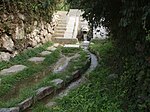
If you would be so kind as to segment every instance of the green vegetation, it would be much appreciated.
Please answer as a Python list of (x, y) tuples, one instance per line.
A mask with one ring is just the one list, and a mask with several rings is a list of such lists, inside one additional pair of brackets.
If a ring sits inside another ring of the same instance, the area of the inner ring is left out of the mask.
[[(51, 72), (46, 75), (42, 80), (37, 83), (31, 85), (21, 89), (18, 94), (16, 98), (11, 98), (7, 101), (2, 100), (1, 102), (0, 100), (0, 107), (12, 107), (16, 105), (27, 98), (28, 98), (35, 95), (37, 89), (42, 88), (40, 87), (51, 86), (49, 85), (53, 86), (54, 85), (50, 82), (54, 79), (59, 78), (65, 80), (63, 81), (67, 81), (66, 76), (71, 76), (72, 73), (77, 70), (82, 68), (85, 63), (87, 56), (86, 52), (82, 51), (82, 49), (78, 50), (78, 52), (76, 52), (73, 54), (78, 53), (81, 55), (79, 57), (71, 60), (67, 68), (61, 73), (53, 73)], [(5, 92), (10, 90), (10, 87), (7, 88), (7, 84), (8, 85), (12, 86), (15, 81), (26, 80), (30, 77), (29, 76), (33, 75), (41, 70), (46, 67), (52, 64), (57, 61), (60, 56), (60, 53), (61, 49), (54, 51), (53, 53), (46, 57), (46, 58), (42, 64), (34, 65), (34, 67), (29, 68), (28, 72), (29, 71), (34, 71), (36, 72), (31, 72), (27, 73), (27, 71), (25, 71), (22, 73), (17, 74), (11, 77), (12, 76), (5, 77), (5, 81), (3, 78), (2, 80), (2, 84), (1, 91), (4, 88), (3, 94), (5, 94), (7, 93)], [(62, 54), (72, 52), (72, 49), (68, 49), (67, 52), (62, 48)], [(29, 75), (26, 75), (27, 74)]]
[(28, 68), (16, 74), (7, 76), (0, 76), (2, 81), (1, 80), (0, 88), (1, 92), (0, 90), (0, 97), (2, 97), (4, 95), (13, 88), (14, 85), (24, 80), (29, 78), (34, 75), (36, 75), (36, 73), (41, 71), (45, 69), (49, 66), (53, 64), (53, 63), (57, 61), (60, 56), (60, 51), (59, 49), (51, 54), (52, 55), (47, 56), (45, 60), (41, 64), (37, 64), (27, 61), (27, 59), (29, 59), (31, 57), (39, 55), (40, 52), (44, 50), (49, 46), (53, 44), (49, 43), (46, 43), (46, 44), (40, 47), (30, 50), (27, 51), (20, 54), (14, 58), (13, 58), (8, 62), (7, 63), (3, 62), (0, 63), (1, 67), (0, 65), (1, 70), (5, 68), (9, 67), (16, 64), (22, 64), (27, 66)]
[(150, 79), (149, 75), (150, 73), (150, 38), (149, 40), (150, 34), (150, 4), (149, 0), (93, 0), (89, 0), (88, 2), (85, 0), (67, 0), (70, 4), (71, 8), (79, 8), (84, 10), (84, 14), (83, 15), (90, 23), (91, 27), (100, 25), (104, 26), (108, 30), (109, 34), (110, 37), (113, 42), (113, 44), (115, 56), (114, 60), (111, 65), (113, 66), (115, 73), (119, 75), (119, 80), (122, 84), (121, 85), (123, 93), (123, 98), (122, 107), (124, 111), (128, 111), (131, 109), (132, 111), (141, 112), (149, 111), (150, 105), (150, 85), (149, 87)]
[[(78, 88), (72, 91), (66, 96), (61, 99), (56, 99), (56, 101), (58, 105), (52, 108), (46, 108), (43, 104), (39, 104), (34, 108), (33, 112), (40, 112), (41, 109), (44, 112), (50, 112), (48, 111), (57, 112), (122, 112), (121, 105), (120, 93), (123, 93), (120, 91), (120, 87), (118, 86), (119, 80), (118, 82), (118, 77), (114, 75), (112, 75), (112, 68), (111, 64), (113, 60), (112, 59), (114, 48), (113, 50), (113, 45), (110, 41), (106, 40), (101, 40), (103, 41), (96, 40), (90, 47), (91, 51), (95, 53), (99, 56), (101, 57), (99, 61), (99, 64), (97, 68), (93, 72), (86, 76), (86, 78), (89, 80), (84, 84), (82, 85)], [(117, 87), (118, 89), (118, 90), (116, 89)]]

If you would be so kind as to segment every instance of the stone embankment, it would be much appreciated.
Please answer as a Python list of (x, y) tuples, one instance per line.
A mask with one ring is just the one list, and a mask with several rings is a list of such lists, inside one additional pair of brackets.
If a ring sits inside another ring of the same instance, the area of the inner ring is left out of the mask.
[(54, 13), (52, 19), (53, 20), (49, 23), (46, 22), (41, 20), (37, 21), (30, 21), (30, 23), (26, 22), (26, 16), (20, 13), (16, 14), (18, 15), (14, 15), (6, 14), (0, 15), (1, 20), (0, 21), (0, 61), (9, 61), (10, 58), (16, 56), (18, 53), (30, 48), (33, 48), (47, 42), (47, 41), (51, 41), (52, 34), (54, 33), (54, 28), (57, 24), (58, 20), (61, 15), (61, 13)]

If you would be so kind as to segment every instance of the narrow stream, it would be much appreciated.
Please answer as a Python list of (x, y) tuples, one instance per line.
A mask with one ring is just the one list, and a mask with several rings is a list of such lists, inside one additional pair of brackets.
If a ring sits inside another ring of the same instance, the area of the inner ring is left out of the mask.
[[(56, 98), (62, 98), (67, 95), (68, 95), (68, 94), (71, 90), (75, 89), (81, 85), (81, 84), (85, 83), (87, 79), (86, 79), (85, 75), (89, 74), (91, 72), (96, 68), (98, 64), (97, 57), (93, 54), (91, 53), (87, 50), (86, 49), (87, 53), (89, 53), (91, 57), (91, 64), (89, 68), (86, 72), (85, 74), (84, 74), (73, 82), (66, 87), (58, 91), (52, 95), (48, 96), (42, 100), (40, 101), (45, 104), (46, 107), (51, 107), (57, 105), (55, 101)], [(25, 111), (27, 112), (32, 112), (32, 108), (31, 108), (27, 110)]]
[[(40, 101), (45, 104), (46, 107), (51, 107), (57, 105), (55, 101), (56, 98), (62, 98), (67, 95), (68, 95), (68, 94), (71, 90), (75, 89), (81, 85), (81, 84), (85, 83), (87, 79), (86, 79), (85, 75), (89, 74), (91, 72), (96, 68), (98, 64), (98, 60), (96, 56), (89, 51), (88, 52), (87, 48), (89, 44), (88, 45), (84, 47), (84, 49), (89, 55), (90, 53), (91, 60), (91, 64), (89, 68), (82, 76), (77, 79), (76, 79), (66, 87), (62, 88), (62, 89), (55, 92), (54, 95), (47, 96), (47, 97)], [(65, 62), (63, 61), (63, 64), (59, 65), (61, 66), (56, 66), (56, 69), (55, 67), (54, 72), (59, 72), (65, 69), (66, 68), (66, 64), (69, 62)], [(32, 108), (28, 109), (27, 108), (26, 112), (32, 112)], [(69, 61), (71, 59), (71, 58), (69, 59), (65, 58)], [(64, 60), (63, 58), (62, 60), (60, 60), (61, 63), (63, 59)], [(77, 57), (77, 56), (73, 56), (72, 59), (73, 57)]]
[(84, 74), (78, 79), (73, 82), (64, 89), (62, 90), (53, 97), (52, 98), (48, 98), (45, 100), (44, 101), (45, 106), (47, 107), (51, 107), (56, 105), (55, 98), (62, 98), (67, 95), (68, 95), (69, 92), (74, 89), (78, 87), (82, 84), (86, 82), (86, 78), (85, 75), (89, 74), (91, 72), (96, 68), (98, 64), (98, 60), (96, 56), (88, 50), (89, 44), (90, 43), (86, 41), (85, 44), (83, 41), (82, 45), (84, 50), (89, 54), (90, 54), (91, 60), (91, 64), (89, 68), (86, 72), (85, 74)]

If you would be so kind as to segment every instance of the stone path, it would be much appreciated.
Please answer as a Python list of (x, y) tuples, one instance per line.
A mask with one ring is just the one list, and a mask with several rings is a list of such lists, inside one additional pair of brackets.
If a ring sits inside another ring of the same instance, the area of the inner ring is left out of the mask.
[[(39, 55), (42, 55), (39, 57), (33, 57), (29, 59), (28, 60), (28, 61), (36, 63), (40, 63), (44, 61), (45, 60), (45, 56), (49, 55), (54, 51), (57, 49), (58, 46), (59, 48), (60, 44), (56, 43), (52, 46), (48, 47), (46, 51), (42, 51)], [(22, 65), (14, 65), (9, 68), (4, 69), (0, 71), (0, 75), (3, 76), (9, 75), (20, 72), (27, 68), (26, 66)]]
[[(57, 49), (60, 45), (59, 43), (61, 43), (65, 46), (63, 47), (79, 48), (80, 46), (79, 44), (75, 44), (79, 42), (78, 41), (76, 37), (77, 37), (79, 22), (79, 17), (80, 15), (79, 10), (70, 10), (69, 14), (67, 15), (66, 16), (66, 12), (64, 12), (64, 11), (60, 13), (61, 17), (59, 20), (58, 25), (55, 30), (55, 33), (54, 38), (56, 43), (52, 46), (48, 47), (46, 50), (39, 53), (40, 56), (31, 57), (31, 58), (26, 61), (29, 61), (35, 63), (40, 63), (44, 61), (45, 60), (45, 56), (49, 55)], [(29, 67), (22, 65), (15, 65), (9, 68), (5, 69), (4, 69), (0, 71), (0, 75), (9, 75), (20, 72)], [(41, 95), (42, 91), (47, 92), (46, 95), (49, 94), (51, 87), (43, 87), (45, 88), (41, 88), (37, 91), (37, 95), (39, 100), (45, 96), (43, 96)], [(64, 84), (64, 82), (63, 80), (58, 78), (51, 81), (51, 83), (55, 86), (59, 88), (60, 87)], [(60, 72), (61, 71), (67, 66), (70, 59), (65, 59), (68, 61), (66, 62), (64, 61), (63, 65), (57, 66), (56, 69), (57, 69), (56, 72)], [(47, 104), (50, 105), (54, 105), (51, 103)], [(61, 61), (64, 59), (60, 60)], [(31, 100), (33, 99), (28, 99)], [(23, 102), (24, 103), (27, 101)]]
[(38, 63), (43, 62), (45, 58), (43, 57), (33, 57), (29, 59), (28, 60), (28, 61)]
[(44, 51), (39, 54), (42, 56), (46, 56), (51, 54), (51, 52), (49, 51)]
[(9, 68), (5, 69), (4, 68), (1, 72), (0, 70), (0, 75), (9, 75), (14, 73), (18, 73), (18, 72), (22, 71), (27, 68), (26, 66), (22, 65), (15, 65)]

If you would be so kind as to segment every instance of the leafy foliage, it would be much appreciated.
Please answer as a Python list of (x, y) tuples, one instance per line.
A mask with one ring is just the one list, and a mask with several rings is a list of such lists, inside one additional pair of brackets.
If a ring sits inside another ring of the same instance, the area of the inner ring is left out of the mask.
[(79, 7), (85, 11), (86, 12), (82, 15), (88, 20), (89, 20), (90, 24), (97, 25), (101, 24), (102, 25), (106, 27), (109, 31), (111, 36), (111, 39), (114, 40), (114, 46), (118, 53), (115, 63), (116, 63), (118, 70), (115, 71), (119, 74), (120, 79), (119, 79), (122, 84), (123, 98), (123, 106), (126, 111), (130, 108), (132, 108), (135, 112), (135, 110), (141, 112), (149, 111), (150, 105), (149, 100), (150, 102), (150, 95), (149, 97), (150, 92), (150, 88), (148, 84), (150, 83), (150, 76), (149, 78), (150, 70), (150, 42), (149, 38), (150, 22), (150, 1), (148, 0), (112, 0), (89, 0), (88, 2), (85, 0), (78, 0), (80, 1), (72, 0), (68, 0), (71, 6), (76, 8), (79, 3), (78, 7)]

